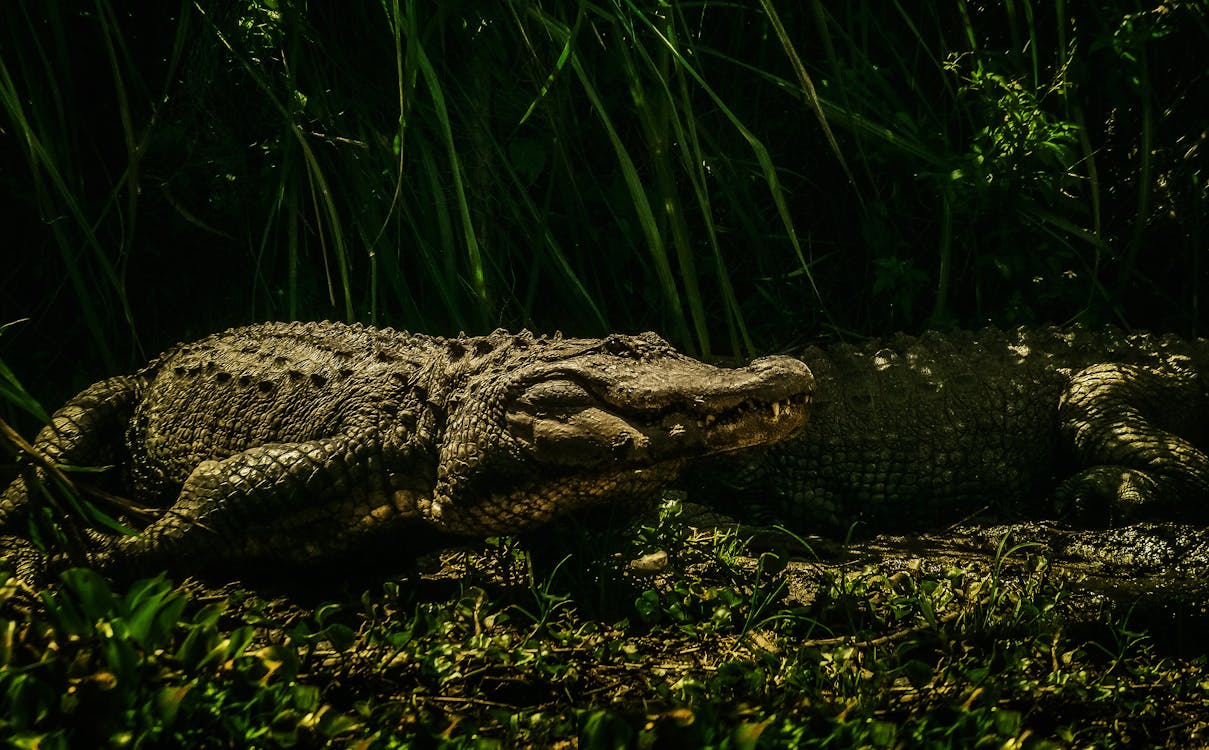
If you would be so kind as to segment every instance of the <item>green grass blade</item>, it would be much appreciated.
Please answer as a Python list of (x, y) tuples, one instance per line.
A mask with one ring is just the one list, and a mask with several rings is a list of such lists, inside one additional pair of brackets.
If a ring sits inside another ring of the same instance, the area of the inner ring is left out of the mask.
[[(563, 249), (550, 229), (547, 217), (535, 204), (511, 163), (505, 156), (499, 142), (493, 142), (497, 153), (500, 157), (499, 162), (512, 183), (513, 190), (512, 195), (525, 209), (524, 213), (516, 211), (518, 221), (534, 226), (541, 235), (542, 243), (563, 279), (570, 285), (574, 296), (590, 311), (596, 326), (603, 330), (608, 328), (607, 319), (603, 311), (597, 304), (575, 270), (571, 260)], [(515, 208), (516, 204), (509, 201), (509, 206)]]
[[(677, 58), (678, 63), (694, 80), (747, 143), (757, 160), (784, 229), (799, 262), (798, 272), (805, 277), (818, 304), (825, 317), (830, 321), (830, 315), (816, 283), (804, 250), (797, 234), (789, 207), (780, 183), (776, 168), (765, 146), (687, 60), (683, 59), (661, 32), (647, 21), (648, 28)], [(637, 15), (645, 21), (645, 16)], [(632, 1), (626, 3), (633, 7)]]
[(631, 199), (661, 286), (663, 297), (671, 309), (672, 327), (676, 337), (683, 342), (691, 341), (686, 320), (661, 233), (645, 189), (633, 160), (617, 132), (605, 104), (583, 68), (577, 55), (572, 54), (571, 64), (590, 103), (605, 128)]
[(860, 203), (864, 202), (853, 174), (831, 129), (812, 80), (789, 37), (781, 20), (770, 0), (760, 0), (766, 15), (801, 85), (807, 101), (817, 120), (832, 151), (849, 181)]
[[(53, 157), (43, 144), (22, 105), (22, 99), (4, 61), (0, 58), (0, 102), (19, 136), (18, 141), (23, 145), (41, 210), (46, 217), (59, 213), (53, 206), (62, 205), (74, 221), (102, 272), (103, 277), (116, 292), (122, 293), (122, 285), (117, 274), (74, 193), (68, 186)], [(49, 223), (56, 239), (55, 243), (67, 272), (76, 300), (81, 307), (83, 320), (99, 353), (108, 368), (116, 370), (116, 362), (101, 323), (101, 318), (91, 290), (94, 280), (88, 277), (74, 258), (75, 243), (66, 236), (65, 229), (56, 222)], [(123, 307), (129, 321), (129, 309), (123, 302)], [(49, 182), (49, 188), (43, 180), (43, 174)]]
[[(675, 148), (668, 130), (681, 131), (675, 100), (666, 83), (671, 74), (667, 50), (662, 48), (656, 51), (658, 58), (645, 49), (631, 27), (627, 27), (628, 36), (634, 40), (631, 45), (619, 45), (623, 67), (627, 72), (635, 113), (642, 127), (649, 153), (648, 163), (654, 168), (654, 203), (662, 207), (661, 216), (670, 235), (683, 287), (683, 294), (693, 326), (699, 354), (708, 358), (711, 350), (703, 302), (685, 215), (674, 175), (671, 151)], [(657, 87), (656, 93), (650, 93), (642, 87), (643, 74), (630, 53), (631, 47), (637, 52)], [(669, 38), (674, 39), (674, 26), (669, 22), (667, 28)]]
[(480, 321), (490, 320), (493, 313), (491, 300), (488, 292), (485, 269), (464, 185), (463, 175), (457, 148), (453, 136), (453, 130), (440, 81), (426, 53), (416, 40), (412, 40), (411, 44), (415, 49), (418, 68), (425, 81), (435, 110), (440, 133), (445, 146), (467, 257), (471, 288), (478, 306)]
[[(237, 60), (278, 112), (289, 133), (298, 145), (305, 168), (315, 221), (319, 224), (317, 233), (321, 246), (330, 301), (333, 306), (343, 303), (344, 315), (347, 320), (355, 320), (350, 279), (350, 269), (344, 231), (337, 206), (327, 178), (303, 130), (290, 110), (280, 99), (259, 69), (232, 45), (220, 28), (210, 20), (205, 10), (195, 1), (194, 6), (205, 21), (210, 31), (223, 47)], [(337, 300), (328, 262), (328, 236), (338, 274), (341, 300)]]

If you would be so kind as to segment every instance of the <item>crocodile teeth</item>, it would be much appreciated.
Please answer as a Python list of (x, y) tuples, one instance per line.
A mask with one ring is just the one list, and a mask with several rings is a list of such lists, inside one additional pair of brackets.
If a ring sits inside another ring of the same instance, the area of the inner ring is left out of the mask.
[(781, 406), (780, 401), (772, 401), (772, 409), (773, 417), (774, 421), (778, 419), (780, 414)]

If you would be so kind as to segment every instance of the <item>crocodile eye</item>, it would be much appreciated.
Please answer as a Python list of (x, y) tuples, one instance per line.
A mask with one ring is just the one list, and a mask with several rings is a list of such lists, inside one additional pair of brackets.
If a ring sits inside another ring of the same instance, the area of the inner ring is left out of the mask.
[(630, 341), (627, 337), (617, 334), (611, 334), (604, 339), (602, 343), (602, 348), (606, 353), (621, 356), (629, 356), (633, 355), (633, 348)]

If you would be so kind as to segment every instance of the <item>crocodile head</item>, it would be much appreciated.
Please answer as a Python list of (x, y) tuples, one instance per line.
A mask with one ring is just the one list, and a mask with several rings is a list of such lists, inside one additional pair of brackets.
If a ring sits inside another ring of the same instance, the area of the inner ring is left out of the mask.
[(446, 403), (447, 417), (439, 451), (438, 484), (430, 502), (421, 502), (421, 513), (440, 528), (460, 533), (503, 533), (528, 528), (580, 508), (645, 500), (674, 478), (687, 459), (779, 441), (805, 424), (814, 381), (806, 365), (790, 357), (766, 357), (737, 369), (717, 368), (683, 355), (653, 333), (634, 336), (613, 335), (601, 340), (511, 337), (495, 346), (479, 345), (494, 362), (469, 366), (454, 403)]

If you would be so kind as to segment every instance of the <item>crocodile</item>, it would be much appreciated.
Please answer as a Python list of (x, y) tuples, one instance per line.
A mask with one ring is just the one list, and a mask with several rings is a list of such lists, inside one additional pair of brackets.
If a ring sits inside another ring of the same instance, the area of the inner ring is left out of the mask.
[(191, 573), (212, 569), (249, 570), (256, 566), (321, 566), (372, 550), (399, 558), (416, 536), (515, 534), (577, 510), (601, 506), (626, 508), (644, 501), (673, 479), (687, 459), (779, 441), (800, 428), (807, 416), (814, 383), (807, 367), (791, 357), (767, 356), (736, 369), (713, 367), (680, 353), (654, 333), (586, 339), (497, 331), (487, 336), (440, 338), (366, 326), (319, 322), (259, 324), (230, 330), (170, 349), (133, 375), (113, 377), (85, 389), (54, 414), (31, 448), (43, 461), (29, 464), (0, 497), (0, 530), (8, 535), (0, 550), (27, 554), (32, 490), (55, 465), (108, 466), (113, 492), (143, 507), (118, 519), (139, 533), (120, 534), (94, 529), (87, 535), (91, 564), (116, 576), (167, 569)]
[(1204, 517), (1209, 506), (1209, 459), (1204, 451), (1209, 433), (1205, 374), (1209, 372), (1209, 341), (1106, 329), (1040, 327), (900, 335), (865, 343), (809, 347), (799, 354), (815, 375), (817, 388), (807, 426), (787, 441), (686, 472), (689, 498), (746, 520), (780, 523), (796, 532), (830, 537), (939, 528), (961, 520), (1057, 519), (1085, 527), (1121, 525), (1142, 517)]

